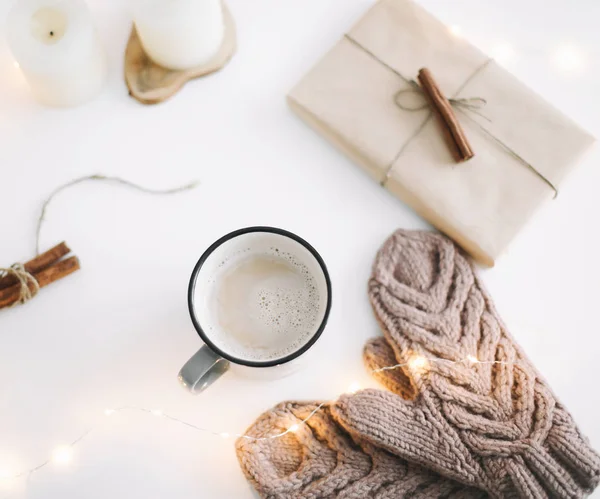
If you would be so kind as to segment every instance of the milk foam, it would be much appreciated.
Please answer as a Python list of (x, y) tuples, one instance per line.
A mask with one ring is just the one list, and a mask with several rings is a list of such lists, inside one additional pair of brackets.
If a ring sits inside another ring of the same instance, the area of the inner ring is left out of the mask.
[(321, 299), (315, 279), (307, 267), (292, 254), (274, 247), (268, 252), (252, 253), (249, 248), (238, 253), (221, 262), (214, 277), (210, 305), (213, 324), (209, 327), (211, 339), (223, 350), (237, 357), (258, 361), (267, 361), (285, 357), (301, 348), (317, 330), (321, 313)]

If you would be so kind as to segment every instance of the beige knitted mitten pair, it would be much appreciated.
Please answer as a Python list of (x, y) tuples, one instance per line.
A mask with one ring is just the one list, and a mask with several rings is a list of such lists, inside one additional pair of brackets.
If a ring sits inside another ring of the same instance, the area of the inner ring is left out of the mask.
[[(483, 492), (441, 477), (436, 473), (402, 459), (361, 440), (359, 436), (344, 431), (333, 419), (331, 413), (331, 404), (324, 405), (302, 424), (303, 420), (319, 407), (319, 402), (283, 402), (258, 418), (242, 438), (236, 442), (237, 455), (245, 475), (262, 497), (274, 499), (301, 499), (315, 498), (361, 499), (365, 498), (394, 499), (407, 497), (425, 499), (441, 498), (456, 499), (481, 499), (487, 496)], [(290, 426), (298, 429), (281, 437), (268, 438), (286, 431)]]
[[(274, 475), (263, 473), (268, 463), (280, 463), (283, 442), (278, 439), (256, 441), (238, 440), (238, 456), (245, 472), (266, 497), (471, 497), (486, 493), (493, 497), (558, 498), (582, 498), (592, 492), (600, 479), (600, 459), (577, 429), (571, 417), (507, 332), (468, 260), (452, 242), (441, 235), (425, 232), (397, 231), (378, 252), (369, 286), (370, 299), (385, 336), (367, 343), (364, 359), (371, 370), (399, 364), (399, 369), (378, 371), (376, 375), (390, 391), (368, 390), (344, 396), (327, 408), (319, 423), (328, 428), (327, 435), (341, 435), (348, 446), (369, 460), (371, 467), (364, 494), (358, 478), (344, 482), (335, 473), (355, 466), (353, 460), (309, 421), (302, 429), (338, 458), (331, 471), (321, 475), (306, 475), (323, 456), (290, 435), (299, 450), (293, 466), (278, 468)], [(395, 463), (392, 482), (379, 483), (375, 454)], [(270, 488), (274, 476), (291, 488), (284, 492)], [(258, 423), (276, 413), (275, 409), (261, 417), (249, 431), (256, 431)], [(322, 488), (331, 477), (339, 488)], [(398, 489), (392, 496), (385, 495), (389, 483)], [(362, 491), (354, 496), (348, 490)]]

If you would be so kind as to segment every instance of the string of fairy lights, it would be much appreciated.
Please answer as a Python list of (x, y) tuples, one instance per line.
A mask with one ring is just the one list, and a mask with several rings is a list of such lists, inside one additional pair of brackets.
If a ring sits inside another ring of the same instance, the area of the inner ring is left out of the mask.
[[(295, 433), (329, 402), (324, 402), (319, 405), (306, 417), (283, 431), (263, 437), (255, 437), (240, 433), (232, 433), (203, 427), (168, 414), (159, 409), (151, 409), (134, 406), (124, 406), (116, 408), (108, 408), (103, 411), (103, 415), (107, 418), (111, 418), (121, 413), (128, 412), (136, 412), (158, 418), (162, 418), (176, 424), (184, 426), (195, 431), (226, 439), (232, 439), (242, 438), (255, 441), (270, 440), (280, 438), (291, 433)], [(104, 423), (101, 423), (88, 429), (68, 444), (60, 445), (53, 450), (44, 461), (31, 468), (18, 471), (14, 471), (7, 468), (0, 468), (0, 482), (27, 477), (51, 465), (59, 467), (67, 467), (73, 460), (75, 447), (84, 441)], [(374, 369), (369, 372), (374, 374), (406, 367), (413, 376), (419, 376), (427, 372), (431, 364), (464, 364), (469, 366), (480, 365), (509, 365), (509, 362), (495, 360), (487, 361), (480, 361), (475, 356), (469, 355), (463, 360), (458, 361), (440, 358), (427, 357), (415, 354), (406, 362)], [(352, 382), (345, 393), (355, 393), (361, 389), (360, 383)]]

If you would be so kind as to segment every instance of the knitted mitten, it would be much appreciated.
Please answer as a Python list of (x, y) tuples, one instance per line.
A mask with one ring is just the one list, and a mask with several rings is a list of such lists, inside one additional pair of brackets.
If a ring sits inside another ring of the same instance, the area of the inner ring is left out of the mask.
[[(411, 379), (417, 392), (416, 399), (408, 401), (391, 392), (368, 390), (344, 396), (332, 407), (332, 414), (339, 423), (362, 438), (403, 458), (423, 465), (464, 483), (482, 488), (495, 497), (559, 498), (581, 498), (595, 489), (600, 477), (600, 459), (577, 428), (572, 418), (510, 336), (469, 262), (452, 242), (443, 236), (425, 232), (397, 231), (384, 245), (378, 254), (369, 286), (370, 299), (394, 358), (380, 341), (377, 346), (387, 362), (403, 364), (404, 376)], [(372, 347), (366, 355), (368, 363), (376, 365), (384, 362)], [(402, 387), (412, 386), (400, 376)]]
[[(318, 403), (283, 402), (259, 417), (246, 433), (246, 437), (265, 438), (256, 440), (240, 437), (236, 443), (237, 456), (245, 475), (262, 497), (283, 499), (320, 498), (360, 499), (369, 498), (394, 499), (407, 497), (426, 499), (440, 498), (471, 499), (487, 497), (484, 492), (470, 488), (415, 465), (410, 464), (398, 457), (365, 443), (359, 446), (332, 419), (328, 405), (323, 406), (303, 424), (302, 420), (318, 407)], [(296, 424), (297, 430), (276, 438), (267, 438), (281, 433)]]

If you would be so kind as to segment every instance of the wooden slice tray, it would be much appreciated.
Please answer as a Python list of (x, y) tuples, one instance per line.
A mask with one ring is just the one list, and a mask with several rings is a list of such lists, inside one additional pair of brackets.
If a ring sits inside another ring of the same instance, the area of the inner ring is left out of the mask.
[(155, 104), (165, 101), (174, 95), (189, 81), (215, 72), (225, 67), (235, 53), (237, 42), (235, 23), (228, 8), (223, 3), (225, 30), (223, 42), (219, 50), (211, 60), (199, 67), (180, 71), (167, 69), (154, 63), (145, 53), (134, 25), (129, 39), (125, 55), (125, 79), (130, 95), (143, 104)]

